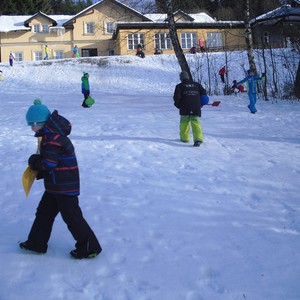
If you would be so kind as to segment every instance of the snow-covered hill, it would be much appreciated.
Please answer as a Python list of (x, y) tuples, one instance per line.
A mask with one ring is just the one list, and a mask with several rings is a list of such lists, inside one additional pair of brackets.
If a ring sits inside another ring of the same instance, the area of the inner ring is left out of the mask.
[[(0, 259), (2, 271), (0, 277), (0, 300), (74, 300), (251, 300), (299, 300), (300, 244), (300, 206), (299, 202), (300, 156), (300, 104), (296, 102), (257, 100), (258, 113), (252, 116), (247, 109), (247, 95), (231, 96), (212, 96), (210, 100), (222, 100), (219, 107), (207, 106), (203, 108), (201, 122), (205, 137), (204, 144), (198, 149), (179, 141), (179, 116), (172, 99), (174, 88), (179, 78), (179, 69), (174, 56), (148, 56), (144, 60), (133, 57), (109, 57), (87, 61), (83, 59), (32, 63), (16, 63), (12, 69), (5, 64), (0, 65), (6, 79), (0, 83), (1, 94), (0, 109), (0, 168), (1, 172), (0, 191), (0, 224), (1, 232)], [(80, 204), (85, 217), (100, 240), (104, 251), (95, 259), (78, 261), (70, 258), (69, 253), (74, 247), (74, 241), (59, 215), (54, 226), (47, 255), (35, 255), (22, 252), (17, 244), (26, 239), (34, 218), (35, 210), (43, 191), (43, 182), (36, 181), (28, 198), (23, 193), (20, 177), (27, 165), (27, 159), (36, 149), (36, 139), (25, 121), (25, 113), (35, 98), (39, 98), (52, 110), (56, 109), (73, 123), (71, 137), (76, 149), (81, 175), (81, 189)], [(81, 76), (83, 71), (89, 72), (92, 95), (97, 103), (90, 109), (82, 109)], [(240, 79), (243, 75), (241, 66), (242, 58), (237, 55), (230, 61), (231, 79)], [(223, 63), (224, 55), (216, 54), (214, 62), (217, 67)], [(208, 71), (202, 67), (203, 85)]]

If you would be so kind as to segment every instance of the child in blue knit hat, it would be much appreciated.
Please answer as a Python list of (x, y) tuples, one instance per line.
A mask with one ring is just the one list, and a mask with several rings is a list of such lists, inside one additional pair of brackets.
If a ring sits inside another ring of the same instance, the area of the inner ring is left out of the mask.
[(75, 249), (70, 252), (71, 256), (78, 259), (96, 257), (102, 250), (100, 245), (94, 233), (84, 218), (78, 202), (78, 197), (80, 193), (79, 171), (74, 147), (68, 136), (71, 131), (71, 125), (69, 121), (59, 114), (56, 110), (51, 114), (48, 108), (38, 98), (28, 110), (26, 116), (27, 123), (35, 133), (35, 137), (41, 137), (40, 148), (40, 154), (34, 154), (30, 156), (28, 162), (31, 169), (39, 172), (36, 178), (44, 180), (45, 191), (37, 208), (35, 219), (30, 231), (27, 241), (20, 243), (21, 249), (30, 251), (41, 254), (47, 252), (48, 245), (54, 221), (59, 212), (76, 242)]

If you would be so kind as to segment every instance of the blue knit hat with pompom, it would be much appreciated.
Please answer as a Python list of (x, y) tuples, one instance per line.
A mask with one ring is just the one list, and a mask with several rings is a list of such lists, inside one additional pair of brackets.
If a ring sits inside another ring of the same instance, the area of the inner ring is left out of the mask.
[(47, 121), (51, 114), (47, 106), (42, 104), (42, 101), (39, 99), (35, 99), (32, 106), (31, 105), (26, 114), (26, 120), (29, 126), (38, 126), (45, 125), (46, 121)]

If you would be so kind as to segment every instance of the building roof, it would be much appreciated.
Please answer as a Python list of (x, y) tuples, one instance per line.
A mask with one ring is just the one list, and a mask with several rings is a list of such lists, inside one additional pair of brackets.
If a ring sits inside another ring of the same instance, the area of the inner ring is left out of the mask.
[[(72, 17), (63, 24), (65, 26), (69, 26), (79, 17), (83, 15), (88, 11), (93, 9), (98, 6), (103, 4), (109, 0), (107, 0), (101, 0), (83, 10), (74, 16)], [(112, 2), (119, 6), (126, 8), (126, 9), (131, 11), (134, 14), (139, 16), (145, 21), (150, 21), (149, 19), (137, 11), (122, 3), (116, 0), (110, 0), (109, 1)]]
[(0, 18), (0, 32), (21, 31), (27, 31), (31, 29), (28, 26), (28, 24), (32, 18), (33, 18), (39, 14), (43, 15), (44, 16), (51, 21), (52, 21), (53, 25), (51, 28), (56, 28), (62, 27), (63, 24), (69, 19), (74, 16), (66, 15), (47, 15), (41, 12), (40, 12), (31, 16), (27, 15), (23, 15), (13, 16), (1, 15)]
[(296, 8), (291, 6), (292, 5), (283, 5), (283, 6), (264, 14), (259, 16), (255, 18), (250, 21), (253, 25), (258, 24), (273, 25), (277, 23), (282, 21), (287, 22), (300, 22), (300, 8)]
[[(185, 15), (189, 17), (188, 21), (192, 22), (209, 23), (213, 22), (213, 23), (217, 21), (215, 20), (205, 13), (189, 14), (184, 13)], [(155, 13), (153, 14), (145, 14), (145, 16), (151, 20), (156, 23), (165, 23), (167, 20), (167, 14), (163, 14)], [(175, 12), (174, 15), (178, 14), (180, 12)], [(186, 22), (186, 20), (184, 20), (181, 22)], [(176, 22), (180, 22), (180, 20), (179, 20)]]
[[(75, 15), (47, 15), (43, 12), (39, 12), (33, 15), (11, 16), (0, 16), (0, 32), (19, 31), (26, 31), (30, 30), (29, 23), (32, 19), (39, 15), (45, 18), (52, 23), (51, 29), (66, 27), (72, 27), (75, 20), (82, 15), (100, 5), (108, 1), (115, 3), (115, 4), (124, 8), (141, 17), (142, 22), (117, 22), (117, 28), (129, 28), (130, 26), (136, 28), (140, 27), (147, 28), (158, 25), (161, 26), (167, 22), (167, 14), (148, 14), (142, 15), (137, 11), (127, 6), (116, 0), (101, 0), (83, 10), (79, 13)], [(205, 13), (188, 14), (178, 9), (173, 15), (177, 17), (176, 26), (182, 26), (179, 24), (188, 24), (188, 26), (193, 27), (200, 26), (211, 27), (214, 23), (216, 27), (225, 26), (225, 27), (232, 26), (238, 26), (244, 22), (238, 21), (217, 21)], [(182, 17), (182, 21), (180, 21), (180, 17)]]

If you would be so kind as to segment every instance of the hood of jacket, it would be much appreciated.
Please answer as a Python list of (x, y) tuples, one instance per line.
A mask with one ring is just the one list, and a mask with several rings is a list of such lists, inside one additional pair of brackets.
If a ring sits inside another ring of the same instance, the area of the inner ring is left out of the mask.
[(51, 115), (47, 121), (45, 125), (41, 130), (37, 132), (35, 136), (41, 136), (46, 133), (54, 133), (58, 134), (62, 136), (68, 136), (71, 132), (72, 126), (70, 122), (65, 118), (63, 116), (59, 115), (57, 110), (55, 110)]

